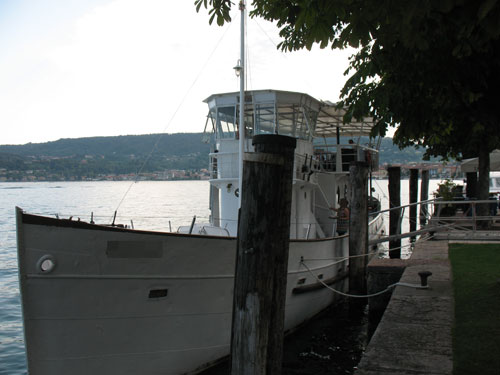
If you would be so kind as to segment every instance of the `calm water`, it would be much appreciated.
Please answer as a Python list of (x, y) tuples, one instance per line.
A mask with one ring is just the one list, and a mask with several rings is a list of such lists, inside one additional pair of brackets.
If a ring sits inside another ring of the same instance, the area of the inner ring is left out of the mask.
[[(92, 211), (96, 223), (111, 223), (114, 212), (119, 205), (116, 223), (130, 224), (132, 219), (135, 228), (168, 231), (170, 225), (174, 231), (181, 225), (189, 225), (195, 214), (199, 222), (208, 220), (208, 202), (209, 184), (205, 181), (178, 181), (152, 182), (146, 181), (135, 183), (124, 182), (74, 182), (0, 183), (0, 375), (13, 375), (26, 374), (26, 369), (19, 290), (18, 285), (15, 222), (15, 206), (19, 206), (28, 212), (52, 216), (67, 217), (72, 216), (89, 222)], [(340, 353), (346, 354), (348, 358), (356, 357), (350, 351), (355, 349), (343, 349), (343, 344), (331, 345), (325, 341), (332, 334), (332, 315), (328, 315), (307, 329), (306, 338), (298, 340), (300, 344), (288, 344), (292, 348), (284, 357), (290, 357), (290, 363), (300, 362), (315, 370), (311, 372), (304, 371), (300, 373), (323, 374), (332, 373), (336, 365), (331, 361)], [(363, 318), (355, 317), (354, 321), (351, 313), (345, 311), (334, 317), (341, 327), (364, 325)], [(375, 195), (382, 199), (383, 208), (388, 206), (387, 191), (387, 180), (374, 181)], [(402, 205), (408, 202), (408, 181), (401, 181)], [(358, 348), (357, 353), (361, 352), (364, 340), (357, 332), (357, 328), (351, 328), (356, 331), (353, 345)], [(434, 190), (438, 181), (430, 181), (430, 193)], [(298, 332), (298, 338), (305, 334)], [(290, 369), (289, 373), (299, 373)], [(127, 197), (122, 200), (128, 190)]]
[(20, 300), (18, 284), (15, 221), (15, 205), (29, 212), (52, 216), (57, 214), (61, 217), (75, 216), (88, 221), (93, 211), (96, 223), (110, 223), (114, 212), (128, 189), (131, 188), (118, 211), (116, 223), (130, 224), (131, 219), (136, 228), (169, 231), (169, 220), (174, 231), (179, 225), (190, 225), (193, 215), (197, 215), (197, 221), (208, 221), (208, 200), (209, 184), (205, 181), (140, 182), (133, 184), (125, 182), (66, 182), (40, 183), (0, 183), (0, 368), (0, 375), (11, 375), (26, 374), (26, 367), (22, 329)]

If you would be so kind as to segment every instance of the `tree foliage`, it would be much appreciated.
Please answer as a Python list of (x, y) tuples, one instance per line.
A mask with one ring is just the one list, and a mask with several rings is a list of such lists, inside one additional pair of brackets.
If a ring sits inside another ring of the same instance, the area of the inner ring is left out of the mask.
[[(276, 22), (282, 38), (279, 47), (284, 50), (310, 49), (314, 43), (322, 47), (340, 48), (353, 47), (358, 49), (351, 59), (345, 75), (349, 76), (341, 93), (341, 105), (349, 108), (344, 120), (348, 121), (353, 117), (372, 116), (375, 122), (374, 133), (385, 134), (389, 126), (397, 127), (394, 140), (401, 148), (415, 143), (427, 147), (427, 154), (444, 157), (480, 154), (480, 169), (490, 151), (500, 146), (500, 116), (496, 107), (499, 102), (500, 68), (500, 3), (496, 0), (261, 0), (253, 0), (251, 15)], [(195, 0), (199, 8), (203, 4), (217, 15), (219, 24), (229, 19), (230, 0)], [(488, 181), (485, 166), (482, 181)]]
[[(374, 131), (384, 135), (389, 126), (399, 127), (394, 140), (400, 145), (419, 144), (427, 146), (430, 154), (443, 156), (456, 155), (465, 151), (467, 144), (482, 142), (489, 150), (498, 146), (498, 116), (494, 110), (498, 97), (497, 91), (500, 68), (499, 50), (500, 20), (500, 6), (496, 0), (398, 0), (253, 0), (251, 15), (277, 22), (282, 40), (279, 47), (284, 50), (310, 49), (313, 44), (335, 48), (355, 47), (359, 50), (352, 58), (346, 74), (350, 76), (342, 90), (343, 104), (350, 106), (346, 121), (352, 117), (373, 116), (377, 125)], [(229, 13), (232, 3), (228, 0), (196, 0), (197, 10), (204, 4), (220, 25), (230, 19)]]

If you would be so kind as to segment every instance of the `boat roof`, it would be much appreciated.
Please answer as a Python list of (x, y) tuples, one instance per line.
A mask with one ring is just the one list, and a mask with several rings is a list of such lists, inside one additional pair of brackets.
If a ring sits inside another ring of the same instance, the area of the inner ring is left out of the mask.
[(319, 136), (332, 137), (336, 132), (336, 128), (339, 127), (341, 136), (348, 136), (352, 137), (363, 136), (369, 136), (372, 128), (374, 126), (373, 119), (370, 117), (363, 118), (362, 120), (353, 119), (353, 121), (346, 123), (343, 122), (343, 116), (346, 114), (347, 110), (346, 108), (337, 109), (337, 103), (333, 103), (328, 101), (321, 101), (322, 104), (318, 116), (316, 128), (316, 135)]
[[(250, 102), (256, 104), (274, 102), (279, 109), (278, 114), (292, 113), (296, 104), (305, 104), (318, 111), (317, 122), (315, 132), (315, 137), (336, 137), (338, 127), (340, 136), (352, 137), (365, 136), (369, 136), (374, 123), (371, 117), (367, 117), (360, 120), (354, 119), (349, 123), (343, 123), (343, 117), (348, 109), (344, 108), (338, 109), (336, 103), (318, 100), (308, 94), (290, 91), (274, 90), (247, 90), (245, 93), (246, 103)], [(235, 105), (239, 102), (239, 92), (232, 92), (228, 93), (213, 94), (204, 100), (210, 107), (216, 106)]]
[[(461, 162), (460, 167), (463, 173), (475, 172), (479, 172), (479, 160), (476, 156), (476, 158), (465, 159)], [(490, 166), (490, 177), (493, 171), (500, 171), (500, 150), (497, 149), (492, 151), (489, 155), (490, 163), (489, 168)]]

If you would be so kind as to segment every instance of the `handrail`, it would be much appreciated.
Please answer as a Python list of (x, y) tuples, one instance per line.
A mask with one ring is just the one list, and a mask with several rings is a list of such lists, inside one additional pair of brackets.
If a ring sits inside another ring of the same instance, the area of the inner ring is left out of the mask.
[(390, 208), (374, 212), (374, 214), (377, 214), (387, 212), (394, 210), (397, 210), (412, 206), (421, 204), (425, 204), (429, 203), (434, 202), (437, 200), (435, 199), (428, 199), (430, 200), (421, 201), (417, 202)]
[(445, 204), (457, 204), (461, 205), (468, 204), (494, 204), (499, 201), (495, 200), (470, 200), (448, 201), (444, 201), (439, 198), (433, 198), (435, 199), (430, 199), (399, 206), (374, 212), (374, 214), (389, 212), (393, 210), (398, 210), (403, 209), (407, 207), (423, 204), (433, 203), (438, 205)]
[[(440, 200), (434, 203), (438, 206), (436, 210), (438, 214), (433, 218), (431, 218), (432, 221), (440, 223), (453, 222), (455, 229), (464, 230), (469, 230), (464, 226), (466, 222), (472, 222), (472, 230), (474, 234), (478, 229), (478, 223), (488, 223), (496, 218), (495, 214), (498, 207), (498, 199), (489, 199), (487, 200), (470, 200), (448, 201)], [(454, 215), (448, 216), (441, 216), (442, 208), (443, 204), (449, 207), (459, 205), (461, 206), (465, 216), (458, 216)], [(490, 210), (488, 215), (477, 215), (477, 205), (483, 205)], [(492, 216), (491, 208), (496, 209)]]
[(449, 201), (445, 201), (437, 199), (436, 198), (436, 203), (439, 204), (494, 204), (495, 202), (498, 203), (498, 200), (494, 199), (488, 200), (474, 200), (476, 199), (469, 200)]

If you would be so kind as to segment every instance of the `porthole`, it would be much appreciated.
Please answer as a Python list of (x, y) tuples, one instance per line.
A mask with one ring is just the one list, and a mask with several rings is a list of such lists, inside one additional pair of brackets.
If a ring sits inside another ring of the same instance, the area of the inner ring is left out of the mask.
[(55, 268), (56, 266), (56, 262), (54, 258), (50, 255), (45, 255), (38, 260), (37, 265), (37, 271), (44, 274), (52, 272)]

